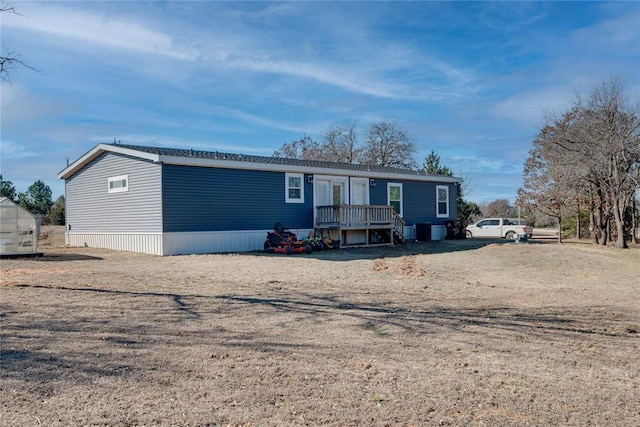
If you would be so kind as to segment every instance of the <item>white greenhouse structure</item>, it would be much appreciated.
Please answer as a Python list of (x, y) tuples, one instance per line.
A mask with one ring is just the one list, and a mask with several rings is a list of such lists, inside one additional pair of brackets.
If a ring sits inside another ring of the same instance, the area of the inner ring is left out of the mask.
[(37, 254), (37, 222), (35, 216), (22, 208), (6, 197), (0, 199), (0, 256), (28, 256)]

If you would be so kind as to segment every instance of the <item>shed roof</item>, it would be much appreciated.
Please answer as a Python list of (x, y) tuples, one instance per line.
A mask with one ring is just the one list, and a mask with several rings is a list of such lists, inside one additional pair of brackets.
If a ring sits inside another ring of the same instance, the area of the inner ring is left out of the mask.
[(208, 151), (123, 144), (99, 144), (93, 148), (61, 171), (57, 176), (62, 179), (66, 179), (72, 176), (89, 162), (105, 152), (117, 153), (161, 163), (193, 166), (244, 169), (266, 170), (315, 174), (347, 174), (351, 176), (358, 176), (376, 178), (390, 178), (449, 183), (461, 182), (460, 178), (455, 177), (435, 176), (424, 175), (414, 170), (371, 165), (353, 164), (315, 160), (308, 160), (227, 153), (219, 151)]
[(29, 216), (35, 218), (33, 214), (19, 205), (19, 204), (8, 198), (8, 197), (4, 196), (0, 197), (0, 206), (7, 207), (15, 208), (21, 211), (22, 211)]

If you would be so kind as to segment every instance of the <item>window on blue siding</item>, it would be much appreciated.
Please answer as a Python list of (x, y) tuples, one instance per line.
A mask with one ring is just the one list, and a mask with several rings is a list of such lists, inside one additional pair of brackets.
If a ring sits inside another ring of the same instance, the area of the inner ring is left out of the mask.
[(286, 173), (285, 176), (285, 199), (286, 203), (304, 203), (304, 188), (303, 181), (304, 175), (300, 174)]
[(436, 186), (436, 190), (437, 216), (439, 218), (449, 217), (449, 186)]
[(119, 176), (108, 178), (108, 193), (124, 192), (128, 191), (128, 174)]
[(387, 187), (388, 205), (390, 205), (394, 208), (395, 212), (401, 216), (403, 216), (403, 187), (402, 183), (393, 183), (389, 182), (391, 183), (387, 183)]

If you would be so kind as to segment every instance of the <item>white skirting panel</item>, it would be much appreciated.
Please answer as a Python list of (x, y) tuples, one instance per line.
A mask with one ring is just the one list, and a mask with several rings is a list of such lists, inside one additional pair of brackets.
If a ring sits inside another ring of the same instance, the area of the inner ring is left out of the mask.
[[(253, 230), (249, 231), (227, 231), (203, 232), (164, 233), (163, 248), (164, 255), (198, 254), (211, 253), (240, 252), (245, 252), (263, 250), (267, 233), (274, 230)], [(309, 230), (295, 230), (299, 239), (306, 237)]]
[[(267, 233), (274, 230), (254, 230), (248, 231), (187, 232), (179, 233), (65, 233), (65, 243), (70, 246), (99, 248), (160, 255), (174, 255), (237, 252), (249, 252), (263, 249)], [(310, 230), (296, 230), (298, 238), (305, 238)]]
[(65, 243), (70, 246), (90, 247), (117, 250), (158, 255), (163, 255), (162, 250), (162, 233), (71, 233), (67, 232), (65, 235)]
[(234, 252), (245, 252), (263, 249), (267, 231), (246, 231), (200, 232), (164, 233), (163, 248), (164, 255), (198, 254), (211, 253)]
[(447, 234), (447, 230), (445, 225), (432, 225), (431, 230), (431, 239), (434, 240), (443, 240), (445, 239)]

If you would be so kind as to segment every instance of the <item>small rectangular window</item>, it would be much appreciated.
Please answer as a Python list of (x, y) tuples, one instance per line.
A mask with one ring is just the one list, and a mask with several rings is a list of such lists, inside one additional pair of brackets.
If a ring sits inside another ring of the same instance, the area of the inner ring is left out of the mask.
[(438, 218), (442, 218), (449, 217), (449, 186), (436, 186), (436, 190), (437, 216)]
[(403, 216), (403, 187), (401, 183), (387, 183), (387, 197), (388, 205), (390, 205), (394, 208), (395, 212), (401, 216)]
[(128, 191), (128, 174), (119, 176), (108, 178), (108, 193), (124, 192)]
[(304, 203), (304, 174), (295, 174), (285, 173), (285, 199), (286, 203)]

